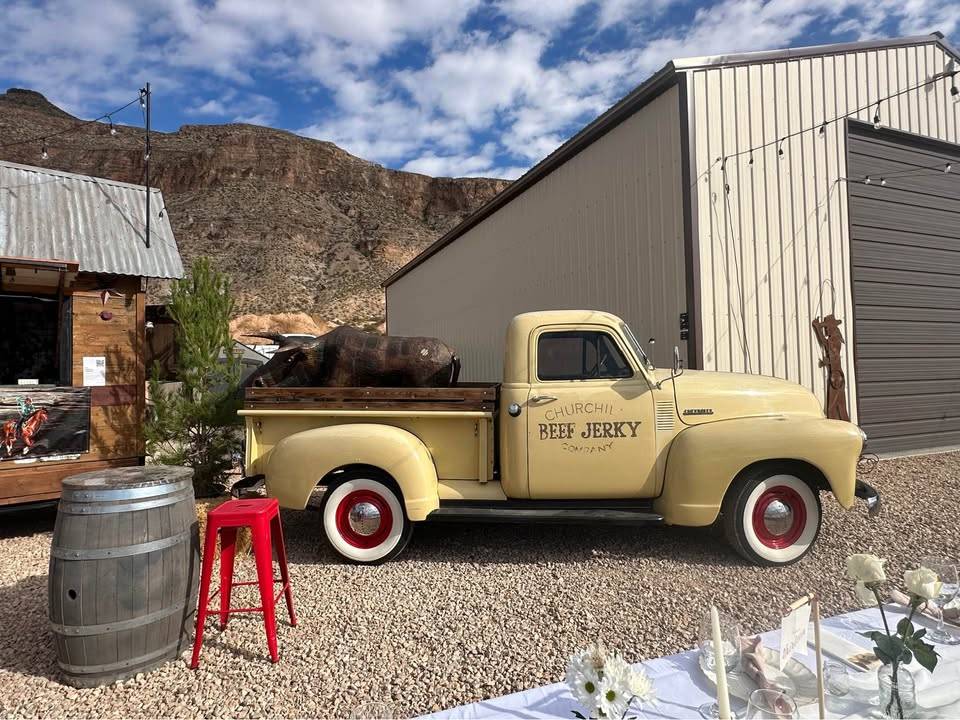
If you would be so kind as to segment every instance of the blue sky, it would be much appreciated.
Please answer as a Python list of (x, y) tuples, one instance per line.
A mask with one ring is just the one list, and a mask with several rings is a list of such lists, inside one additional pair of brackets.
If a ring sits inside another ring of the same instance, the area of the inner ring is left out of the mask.
[[(112, 0), (0, 0), (0, 87), (32, 87), (77, 116), (90, 117), (129, 101), (146, 79), (153, 84), (156, 128), (169, 131), (191, 123), (252, 122), (332, 141), (356, 155), (391, 167), (435, 175), (516, 177), (671, 58), (925, 33), (939, 29), (955, 41), (960, 33), (960, 3), (956, 0), (723, 0), (711, 3), (685, 0), (154, 0), (139, 2)], [(135, 106), (116, 121), (137, 124), (140, 115)]]

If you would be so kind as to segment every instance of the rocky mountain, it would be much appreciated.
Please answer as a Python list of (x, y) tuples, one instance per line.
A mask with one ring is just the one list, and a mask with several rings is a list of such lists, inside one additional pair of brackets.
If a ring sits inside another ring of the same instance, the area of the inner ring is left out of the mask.
[[(335, 145), (258, 125), (185, 125), (175, 132), (152, 134), (151, 184), (163, 190), (168, 215), (185, 261), (205, 254), (232, 277), (238, 313), (305, 312), (325, 320), (376, 326), (383, 318), (382, 280), (427, 245), (507, 185), (508, 181), (482, 178), (437, 178), (389, 169), (351, 155)], [(0, 159), (136, 183), (143, 183), (143, 128), (116, 125), (116, 136), (105, 123), (97, 123), (47, 140), (44, 160), (38, 142), (0, 148)], [(33, 91), (12, 89), (0, 96), (0, 145), (70, 128), (79, 121)], [(150, 289), (154, 296), (163, 296), (164, 286), (157, 284)]]

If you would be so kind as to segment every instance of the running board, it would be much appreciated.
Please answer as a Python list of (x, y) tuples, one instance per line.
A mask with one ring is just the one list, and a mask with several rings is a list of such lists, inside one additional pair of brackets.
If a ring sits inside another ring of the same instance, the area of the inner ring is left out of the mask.
[(456, 522), (533, 523), (580, 524), (607, 524), (645, 526), (663, 524), (664, 520), (660, 514), (638, 509), (531, 507), (526, 508), (510, 507), (498, 507), (494, 505), (445, 505), (429, 514), (427, 520), (433, 521)]

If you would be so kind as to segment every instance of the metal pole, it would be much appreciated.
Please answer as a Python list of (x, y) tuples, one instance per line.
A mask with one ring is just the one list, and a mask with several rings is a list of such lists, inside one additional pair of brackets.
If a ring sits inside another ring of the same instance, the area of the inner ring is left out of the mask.
[(145, 101), (145, 129), (146, 133), (145, 142), (145, 168), (146, 202), (145, 243), (147, 248), (150, 249), (150, 226), (151, 218), (150, 199), (151, 195), (150, 186), (150, 161), (151, 151), (150, 138), (151, 116), (151, 96), (150, 83), (146, 82), (144, 91)]

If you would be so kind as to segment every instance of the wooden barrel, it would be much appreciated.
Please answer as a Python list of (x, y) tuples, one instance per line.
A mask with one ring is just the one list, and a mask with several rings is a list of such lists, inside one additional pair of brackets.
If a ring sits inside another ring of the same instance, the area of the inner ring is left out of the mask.
[(55, 637), (58, 660), (65, 682), (76, 687), (90, 687), (124, 679), (178, 656), (187, 647), (194, 624), (200, 559), (197, 519), (191, 468), (153, 466), (106, 469), (65, 478), (52, 541), (48, 590), (50, 623)]

